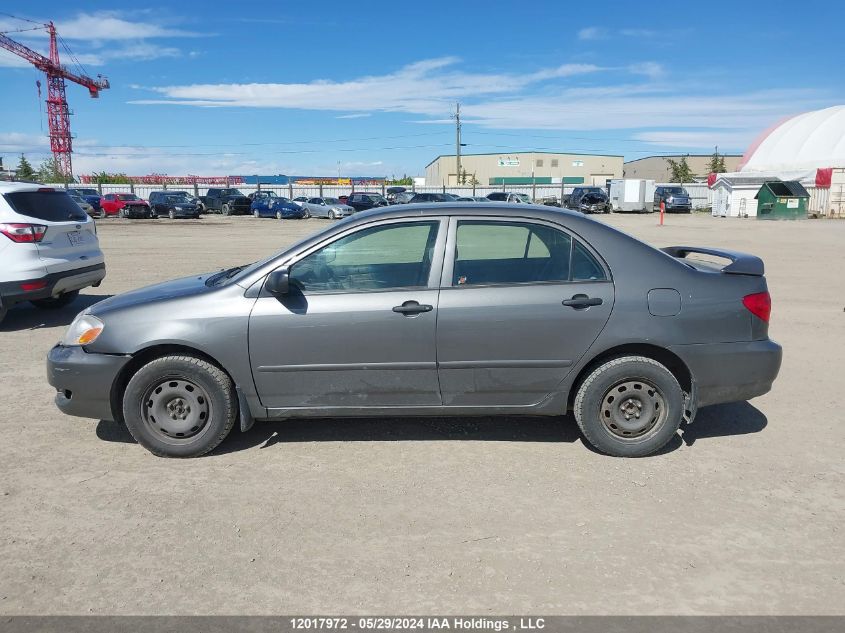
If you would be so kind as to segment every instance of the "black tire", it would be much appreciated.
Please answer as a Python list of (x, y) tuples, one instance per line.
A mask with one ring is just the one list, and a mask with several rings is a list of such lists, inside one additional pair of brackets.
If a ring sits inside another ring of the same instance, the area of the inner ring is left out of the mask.
[(305, 209), (303, 219), (309, 219), (311, 218), (311, 214), (309, 210), (307, 209)]
[(176, 219), (175, 209), (170, 209), (168, 213), (168, 215), (169, 219), (173, 220)]
[(257, 209), (253, 211), (253, 214), (255, 218), (260, 218), (260, 213)]
[(282, 212), (281, 211), (277, 211), (276, 214), (276, 219), (278, 220), (282, 220), (283, 218)]
[(138, 443), (157, 456), (183, 458), (200, 456), (214, 449), (229, 434), (237, 418), (238, 406), (234, 385), (228, 375), (218, 367), (204, 360), (191, 356), (173, 355), (154, 359), (139, 369), (130, 379), (123, 396), (123, 417), (128, 430)]
[(337, 218), (336, 213), (333, 209), (331, 209), (328, 214), (328, 218), (331, 220), (335, 220)]
[(596, 449), (606, 454), (619, 457), (640, 457), (654, 453), (668, 443), (678, 430), (684, 415), (684, 394), (675, 376), (662, 364), (650, 358), (639, 356), (626, 356), (609, 360), (592, 371), (580, 385), (574, 402), (574, 415), (585, 440)]
[(8, 308), (4, 307), (0, 304), (0, 324), (2, 323), (8, 311)]
[(75, 290), (63, 293), (56, 297), (52, 297), (30, 301), (31, 304), (40, 309), (46, 309), (48, 310), (59, 309), (73, 302), (78, 297), (80, 290)]
[(229, 205), (227, 204), (223, 204), (221, 208), (221, 213), (226, 216), (232, 215), (231, 214), (231, 209)]

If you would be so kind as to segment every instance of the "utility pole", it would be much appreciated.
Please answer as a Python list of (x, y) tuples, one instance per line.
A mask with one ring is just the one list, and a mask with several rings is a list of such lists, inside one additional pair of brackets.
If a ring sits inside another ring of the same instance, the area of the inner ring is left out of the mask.
[(456, 109), (455, 114), (451, 116), (455, 120), (456, 126), (456, 162), (457, 180), (456, 184), (461, 185), (461, 132), (460, 109), (460, 103), (456, 101)]

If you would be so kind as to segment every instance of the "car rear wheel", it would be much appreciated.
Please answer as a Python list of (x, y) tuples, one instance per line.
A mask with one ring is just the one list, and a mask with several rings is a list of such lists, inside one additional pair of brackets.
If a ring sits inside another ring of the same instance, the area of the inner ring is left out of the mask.
[(231, 209), (229, 204), (223, 204), (222, 206), (222, 210), (221, 210), (223, 215), (227, 216), (231, 215)]
[(123, 399), (123, 416), (128, 429), (137, 442), (159, 457), (196, 457), (213, 450), (230, 432), (235, 422), (238, 409), (234, 386), (228, 375), (218, 367), (202, 359), (190, 356), (164, 356), (147, 363), (132, 376), (126, 388)]
[(168, 217), (172, 220), (176, 218), (176, 214), (174, 209), (170, 209), (168, 213)]
[(307, 209), (304, 210), (303, 218), (305, 219), (309, 219), (311, 218), (311, 214), (309, 210)]
[(328, 215), (329, 219), (334, 220), (337, 218), (336, 212), (333, 209), (329, 211)]
[(40, 309), (59, 309), (69, 304), (77, 298), (79, 294), (79, 290), (75, 290), (66, 292), (54, 297), (45, 298), (31, 301), (32, 305)]
[(258, 210), (257, 209), (253, 211), (253, 214), (255, 218), (259, 218), (260, 216), (260, 214)]
[(684, 410), (684, 394), (676, 378), (666, 367), (650, 358), (639, 356), (627, 356), (609, 360), (593, 370), (581, 384), (577, 392), (574, 407), (575, 418), (584, 437), (594, 448), (609, 455), (621, 457), (638, 457), (648, 455), (659, 450), (675, 435), (682, 421)]
[(277, 211), (275, 215), (276, 215), (276, 219), (281, 220), (283, 219), (283, 216), (281, 211)]

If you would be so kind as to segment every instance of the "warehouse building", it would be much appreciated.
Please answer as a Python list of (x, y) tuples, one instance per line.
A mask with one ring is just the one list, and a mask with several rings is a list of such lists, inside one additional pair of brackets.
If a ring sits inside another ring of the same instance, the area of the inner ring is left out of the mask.
[[(671, 182), (671, 168), (669, 160), (679, 161), (685, 156), (688, 165), (698, 181), (706, 181), (709, 174), (709, 167), (713, 155), (695, 155), (686, 154), (682, 155), (656, 155), (629, 161), (624, 163), (624, 178), (630, 178), (654, 180), (661, 183)], [(726, 171), (732, 172), (737, 170), (742, 159), (742, 155), (726, 155), (720, 154), (719, 156), (724, 159)]]
[(427, 186), (448, 186), (469, 185), (490, 186), (513, 185), (558, 185), (562, 184), (577, 185), (583, 184), (605, 186), (608, 180), (622, 177), (624, 157), (617, 155), (540, 152), (516, 152), (509, 153), (461, 154), (461, 174), (457, 170), (456, 155), (440, 155), (426, 166), (425, 179)]

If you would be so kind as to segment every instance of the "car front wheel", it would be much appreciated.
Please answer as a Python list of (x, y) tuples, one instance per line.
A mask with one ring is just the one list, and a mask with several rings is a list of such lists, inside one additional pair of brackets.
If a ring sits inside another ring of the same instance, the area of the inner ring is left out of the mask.
[(172, 355), (158, 358), (147, 363), (132, 376), (126, 388), (123, 399), (123, 416), (128, 429), (136, 441), (158, 457), (196, 457), (213, 450), (230, 432), (236, 420), (238, 408), (234, 385), (228, 375), (220, 368), (202, 359), (191, 356)]
[(277, 211), (275, 215), (278, 220), (282, 220), (283, 218), (282, 212), (281, 211)]
[(223, 215), (228, 216), (231, 214), (231, 210), (229, 205), (227, 204), (223, 204), (222, 207), (221, 211)]
[(670, 441), (680, 426), (684, 412), (684, 394), (676, 378), (665, 366), (650, 358), (639, 356), (626, 356), (607, 361), (592, 371), (581, 384), (577, 392), (574, 407), (575, 418), (584, 437), (593, 447), (606, 454), (621, 457), (640, 457), (656, 452)]

